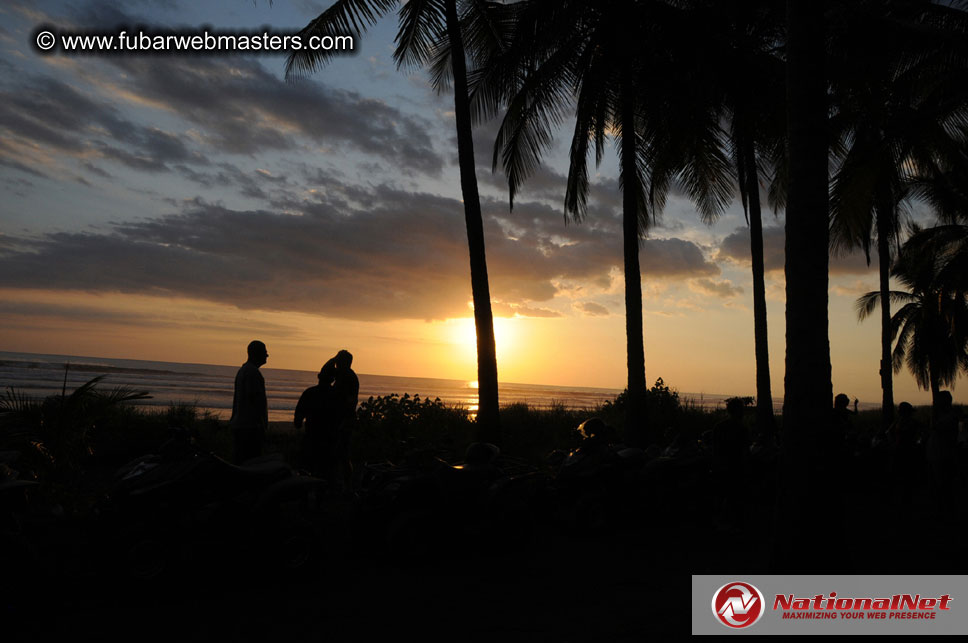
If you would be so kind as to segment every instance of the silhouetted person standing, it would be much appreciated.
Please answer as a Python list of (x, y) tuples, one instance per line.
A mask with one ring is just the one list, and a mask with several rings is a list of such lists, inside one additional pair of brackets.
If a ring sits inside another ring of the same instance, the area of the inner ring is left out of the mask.
[(921, 446), (919, 442), (921, 430), (920, 425), (914, 417), (914, 408), (909, 402), (902, 402), (898, 405), (896, 419), (890, 428), (889, 435), (893, 438), (894, 450), (892, 466), (898, 491), (903, 499), (910, 500), (914, 498), (914, 483), (919, 472), (919, 465), (922, 459)]
[(934, 417), (928, 438), (927, 459), (931, 471), (940, 513), (948, 517), (954, 505), (955, 490), (960, 484), (957, 459), (958, 415), (953, 406), (952, 394), (948, 391), (941, 391), (936, 395), (933, 411)]
[(333, 385), (337, 432), (338, 436), (337, 449), (339, 465), (342, 470), (344, 488), (349, 488), (353, 469), (350, 459), (350, 441), (356, 418), (356, 410), (359, 393), (359, 379), (351, 367), (353, 357), (347, 350), (340, 350), (335, 357), (336, 375)]
[(742, 527), (746, 520), (746, 503), (742, 501), (735, 502), (733, 491), (745, 485), (748, 477), (748, 460), (750, 444), (749, 433), (743, 422), (745, 404), (741, 398), (732, 398), (727, 401), (726, 409), (728, 417), (715, 425), (713, 432), (713, 458), (715, 481), (722, 496), (719, 522), (726, 527)]
[(239, 370), (235, 379), (232, 417), (229, 421), (233, 431), (234, 445), (234, 459), (237, 464), (261, 455), (268, 423), (267, 399), (264, 379), (259, 369), (267, 361), (268, 353), (264, 343), (254, 339), (247, 347), (248, 359)]
[(335, 478), (335, 470), (338, 464), (337, 456), (338, 436), (337, 414), (335, 392), (332, 385), (336, 377), (335, 357), (325, 363), (318, 375), (318, 385), (306, 389), (301, 396), (295, 408), (294, 425), (297, 429), (302, 428), (304, 419), (306, 426), (302, 444), (302, 459), (313, 475), (327, 479), (332, 483)]
[(726, 409), (728, 417), (716, 425), (713, 430), (714, 450), (714, 462), (719, 472), (734, 480), (733, 475), (744, 475), (750, 444), (748, 432), (743, 422), (744, 406), (743, 400), (738, 398), (732, 398), (727, 401)]
[(857, 414), (857, 406), (858, 402), (855, 398), (853, 411), (849, 409), (850, 401), (848, 396), (842, 393), (835, 396), (830, 426), (821, 442), (821, 447), (826, 453), (826, 457), (838, 459), (845, 453), (852, 454), (857, 437), (850, 417)]

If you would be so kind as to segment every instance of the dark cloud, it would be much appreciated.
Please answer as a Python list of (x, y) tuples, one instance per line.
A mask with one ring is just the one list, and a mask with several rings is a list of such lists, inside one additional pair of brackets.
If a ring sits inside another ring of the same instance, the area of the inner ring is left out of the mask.
[(716, 281), (706, 278), (693, 280), (691, 283), (693, 288), (699, 292), (725, 298), (733, 297), (743, 292), (742, 288), (734, 285), (728, 280)]
[[(57, 233), (26, 241), (0, 258), (0, 286), (188, 296), (253, 309), (301, 311), (335, 317), (364, 320), (407, 318), (432, 319), (467, 315), (470, 290), (466, 233), (460, 201), (428, 194), (410, 193), (383, 185), (364, 188), (321, 189), (314, 200), (290, 201), (285, 215), (264, 210), (236, 211), (198, 200), (186, 204), (182, 212), (157, 219), (119, 223), (108, 233)], [(543, 204), (527, 203), (516, 209), (513, 234), (506, 234), (505, 210), (486, 202), (486, 234), (492, 300), (510, 314), (550, 317), (555, 312), (536, 304), (554, 299), (559, 280), (610, 285), (612, 271), (622, 268), (621, 239), (611, 225), (563, 226), (557, 212)], [(694, 243), (677, 239), (646, 240), (640, 253), (645, 278), (711, 276), (719, 273)], [(367, 206), (354, 206), (354, 189), (368, 193)], [(270, 183), (280, 180), (256, 171), (255, 175)]]
[[(272, 201), (274, 192), (287, 187), (291, 184), (288, 177), (274, 175), (265, 170), (259, 169), (252, 171), (246, 171), (230, 163), (223, 162), (216, 165), (214, 171), (197, 170), (187, 165), (177, 165), (172, 168), (185, 178), (206, 188), (219, 187), (230, 187), (238, 190), (239, 194), (254, 199)], [(284, 192), (278, 194), (279, 203), (285, 202), (286, 196)]]
[[(322, 146), (334, 155), (351, 149), (380, 159), (404, 174), (439, 175), (445, 163), (436, 151), (429, 132), (438, 125), (405, 113), (377, 99), (366, 98), (355, 92), (329, 88), (310, 79), (290, 83), (266, 70), (257, 60), (244, 58), (158, 57), (118, 57), (108, 59), (122, 73), (102, 75), (99, 82), (117, 87), (147, 104), (166, 107), (194, 126), (197, 133), (194, 139), (181, 132), (170, 132), (133, 122), (117, 104), (100, 96), (100, 86), (83, 92), (78, 81), (64, 81), (41, 75), (9, 76), (0, 86), (0, 132), (7, 138), (14, 138), (80, 158), (95, 155), (141, 171), (169, 171), (174, 165), (202, 167), (210, 164), (211, 151), (252, 155)], [(43, 170), (4, 152), (5, 165), (36, 175)]]
[(294, 0), (293, 6), (303, 12), (312, 17), (316, 17), (328, 8), (333, 3), (320, 0)]
[(606, 316), (610, 314), (609, 310), (605, 306), (592, 302), (581, 302), (574, 305), (577, 309), (586, 315), (591, 316)]
[(48, 175), (34, 168), (6, 156), (7, 152), (0, 144), (0, 166), (11, 168), (33, 176), (39, 178), (49, 178)]
[[(14, 178), (3, 178), (2, 181), (4, 185), (8, 187), (10, 193), (14, 194), (21, 197), (26, 197), (28, 190), (34, 187), (33, 182), (21, 177), (16, 177)], [(6, 165), (1, 158), (0, 160), (0, 165)], [(0, 248), (2, 248), (2, 244), (0, 244)]]
[[(590, 218), (581, 224), (563, 225), (560, 212), (551, 206), (534, 202), (521, 203), (511, 215), (497, 201), (485, 200), (485, 204), (493, 219), (514, 242), (510, 244), (498, 244), (496, 248), (490, 239), (505, 236), (497, 232), (488, 235), (488, 256), (497, 259), (499, 266), (510, 265), (520, 272), (505, 275), (510, 280), (520, 278), (521, 274), (547, 268), (547, 272), (540, 273), (549, 280), (557, 277), (594, 282), (606, 289), (611, 281), (609, 272), (611, 268), (622, 268), (621, 222), (614, 217)], [(644, 279), (711, 276), (718, 275), (721, 269), (705, 258), (700, 248), (692, 242), (674, 238), (670, 239), (646, 239), (641, 243), (640, 264)], [(504, 251), (513, 249), (516, 253), (526, 248), (531, 256), (538, 257), (535, 268), (530, 268), (511, 261), (502, 261)], [(536, 294), (529, 299), (538, 300), (544, 299)], [(498, 277), (505, 276), (498, 267)]]
[(111, 174), (99, 167), (89, 162), (85, 162), (81, 164), (85, 169), (91, 173), (96, 175), (102, 178), (109, 179), (114, 178)]
[(249, 325), (240, 324), (238, 319), (227, 320), (214, 318), (196, 313), (181, 313), (169, 311), (156, 311), (140, 312), (102, 307), (27, 301), (0, 301), (0, 318), (6, 328), (31, 329), (39, 324), (49, 324), (53, 330), (59, 327), (58, 321), (63, 319), (102, 326), (113, 325), (133, 326), (163, 330), (190, 330), (194, 332), (207, 330), (221, 332), (229, 331), (263, 336), (292, 337), (300, 333), (294, 328), (263, 321)]
[(19, 137), (62, 150), (81, 151), (86, 146), (80, 134), (93, 125), (102, 125), (109, 131), (124, 131), (124, 124), (115, 114), (115, 110), (106, 104), (95, 103), (65, 83), (48, 78), (32, 76), (24, 83), (4, 86), (0, 98), (0, 127)]
[(720, 268), (714, 263), (707, 260), (698, 246), (693, 242), (675, 238), (668, 239), (648, 239), (643, 242), (640, 258), (642, 272), (645, 277), (670, 277), (715, 276), (721, 273)]
[(201, 128), (202, 136), (218, 151), (240, 154), (260, 154), (270, 151), (289, 151), (308, 141), (333, 147), (335, 154), (341, 145), (383, 158), (402, 171), (436, 175), (443, 169), (444, 161), (434, 150), (428, 131), (436, 126), (422, 118), (409, 115), (377, 99), (367, 98), (355, 92), (327, 87), (311, 78), (288, 82), (276, 74), (268, 72), (257, 60), (242, 58), (198, 58), (119, 57), (110, 60), (125, 72), (125, 82), (133, 93), (148, 101), (164, 105)]
[[(740, 227), (723, 239), (716, 255), (716, 260), (727, 260), (744, 264), (750, 264), (750, 236), (748, 227)], [(784, 247), (785, 237), (784, 228), (777, 226), (763, 228), (764, 256), (764, 267), (766, 271), (780, 271), (784, 269)], [(829, 274), (859, 274), (866, 273), (877, 268), (868, 265), (862, 252), (856, 251), (846, 256), (830, 255)]]
[(116, 161), (133, 169), (149, 172), (168, 171), (167, 165), (154, 156), (132, 153), (120, 148), (116, 148), (108, 145), (99, 144), (98, 147), (103, 157), (107, 159)]
[[(747, 264), (751, 261), (750, 248), (750, 233), (748, 227), (739, 227), (725, 237), (721, 243), (716, 256), (717, 260), (727, 260)], [(774, 226), (763, 228), (764, 252), (764, 267), (766, 271), (782, 270), (784, 266), (784, 228)]]
[[(88, 96), (67, 83), (42, 76), (29, 76), (20, 83), (5, 84), (0, 90), (0, 131), (5, 130), (7, 135), (80, 157), (93, 153), (141, 171), (165, 171), (170, 163), (191, 163), (203, 165), (208, 163), (206, 158), (192, 149), (179, 137), (154, 127), (141, 126), (125, 118), (114, 105)], [(18, 169), (35, 174), (40, 171), (20, 163)], [(89, 161), (84, 164), (90, 169)]]
[[(129, 0), (123, 3), (116, 2), (109, 0), (87, 0), (86, 2), (67, 6), (67, 17), (76, 27), (103, 30), (123, 26), (137, 24), (149, 24), (148, 20), (139, 14), (131, 12), (133, 5), (152, 6), (168, 9), (175, 9), (175, 3), (170, 0)], [(151, 24), (158, 24), (154, 19)]]

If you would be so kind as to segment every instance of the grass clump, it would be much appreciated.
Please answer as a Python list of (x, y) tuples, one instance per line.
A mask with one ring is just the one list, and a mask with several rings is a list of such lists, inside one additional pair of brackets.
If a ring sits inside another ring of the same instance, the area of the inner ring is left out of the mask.
[(150, 410), (133, 405), (150, 398), (149, 392), (123, 387), (102, 390), (100, 383), (104, 376), (98, 376), (69, 392), (64, 388), (61, 393), (41, 398), (32, 397), (10, 386), (0, 398), (0, 449), (20, 453), (17, 463), (22, 478), (30, 478), (39, 483), (37, 496), (53, 504), (61, 504), (67, 511), (84, 513), (106, 491), (117, 468), (134, 458), (152, 451), (166, 439), (170, 427), (177, 426), (188, 429), (198, 436), (204, 447), (217, 452), (226, 452), (226, 440), (217, 418), (190, 405), (171, 405), (165, 411)]

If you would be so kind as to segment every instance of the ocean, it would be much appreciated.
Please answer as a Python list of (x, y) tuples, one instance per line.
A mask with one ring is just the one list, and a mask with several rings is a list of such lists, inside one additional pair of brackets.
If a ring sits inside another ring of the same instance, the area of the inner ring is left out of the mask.
[[(94, 357), (6, 352), (0, 351), (0, 391), (11, 386), (36, 399), (61, 392), (65, 383), (68, 392), (94, 377), (105, 375), (99, 386), (106, 389), (122, 386), (148, 391), (153, 397), (138, 405), (164, 407), (173, 404), (190, 404), (228, 419), (231, 414), (234, 378), (240, 365), (213, 365)], [(360, 373), (360, 400), (394, 393), (436, 398), (449, 405), (461, 405), (471, 411), (476, 410), (478, 396), (472, 382), (460, 380), (385, 376)], [(525, 403), (536, 408), (547, 408), (557, 403), (572, 409), (594, 408), (619, 394), (620, 390), (574, 386), (549, 386), (530, 384), (500, 383), (499, 393), (502, 404)], [(298, 398), (305, 389), (317, 383), (316, 371), (289, 370), (263, 367), (262, 371), (266, 382), (270, 421), (290, 421)], [(721, 404), (721, 396), (707, 401)]]

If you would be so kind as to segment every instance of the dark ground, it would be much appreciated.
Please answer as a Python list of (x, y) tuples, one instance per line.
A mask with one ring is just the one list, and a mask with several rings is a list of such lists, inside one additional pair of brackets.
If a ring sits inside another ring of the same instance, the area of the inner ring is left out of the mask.
[(104, 536), (82, 524), (64, 523), (55, 540), (29, 549), (36, 560), (13, 560), (8, 547), (0, 577), (4, 640), (46, 640), (63, 637), (91, 640), (272, 640), (367, 641), (379, 638), (464, 641), (640, 641), (659, 632), (689, 634), (692, 574), (862, 573), (875, 574), (950, 574), (968, 571), (964, 488), (946, 505), (938, 502), (924, 476), (904, 487), (855, 462), (838, 484), (822, 485), (811, 492), (817, 504), (831, 509), (818, 531), (824, 538), (796, 556), (797, 569), (778, 569), (774, 549), (785, 545), (774, 537), (775, 475), (764, 472), (738, 519), (729, 520), (719, 499), (732, 492), (721, 482), (689, 491), (692, 502), (636, 510), (635, 522), (619, 521), (592, 533), (571, 530), (545, 517), (537, 520), (532, 545), (493, 555), (460, 547), (401, 558), (377, 540), (364, 544), (365, 528), (353, 534), (331, 516), (346, 516), (346, 507), (324, 510), (316, 528), (324, 544), (311, 566), (286, 574), (245, 552), (217, 565), (183, 565), (161, 581), (135, 581), (102, 566), (99, 561), (112, 559), (110, 549), (91, 554)]

